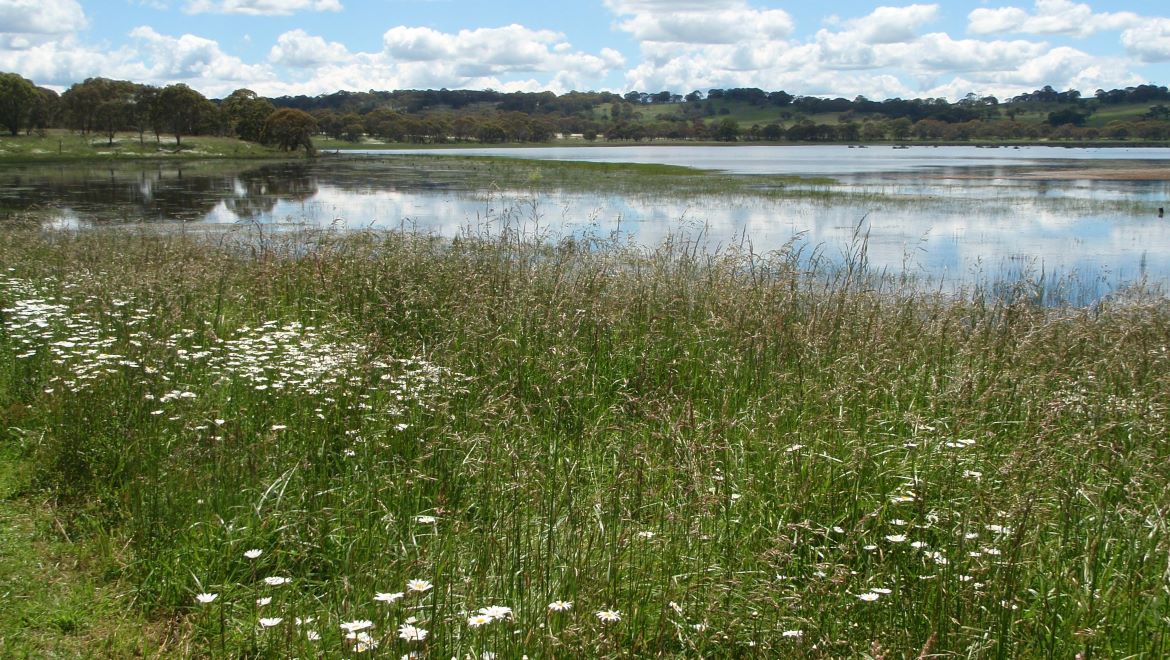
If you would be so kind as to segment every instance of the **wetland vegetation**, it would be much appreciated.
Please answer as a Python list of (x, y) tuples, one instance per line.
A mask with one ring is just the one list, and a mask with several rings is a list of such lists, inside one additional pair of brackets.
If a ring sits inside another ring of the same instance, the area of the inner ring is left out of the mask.
[(516, 232), (449, 238), (410, 232), (156, 232), (143, 227), (65, 232), (10, 225), (0, 248), (0, 404), (6, 412), (5, 435), (31, 491), (51, 498), (64, 537), (95, 551), (95, 565), (115, 567), (127, 584), (119, 603), (160, 623), (165, 654), (261, 657), (379, 655), (535, 657), (653, 655), (828, 657), (961, 655), (986, 657), (1161, 656), (1167, 653), (1167, 422), (1170, 405), (1170, 304), (1138, 287), (1082, 307), (1044, 306), (1026, 280), (950, 296), (868, 269), (864, 236), (836, 263), (792, 246), (761, 255), (731, 248), (708, 254), (681, 238), (650, 249), (609, 241), (527, 239)]

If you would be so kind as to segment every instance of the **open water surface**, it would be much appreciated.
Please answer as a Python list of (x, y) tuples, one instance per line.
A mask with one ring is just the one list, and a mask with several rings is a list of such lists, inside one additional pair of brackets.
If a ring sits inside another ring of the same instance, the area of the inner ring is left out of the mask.
[(316, 163), (251, 164), (195, 163), (7, 166), (0, 169), (0, 215), (37, 210), (47, 212), (52, 227), (71, 229), (126, 223), (175, 223), (224, 226), (254, 225), (348, 229), (405, 229), (451, 236), (462, 234), (490, 235), (508, 229), (553, 239), (568, 236), (618, 237), (649, 248), (672, 236), (694, 240), (710, 252), (741, 244), (761, 253), (793, 243), (832, 259), (843, 259), (864, 235), (869, 266), (892, 273), (907, 272), (951, 287), (1016, 276), (1074, 279), (1090, 299), (1137, 280), (1160, 286), (1170, 285), (1170, 214), (1159, 220), (1157, 207), (1170, 208), (1170, 181), (1021, 177), (1026, 170), (1073, 170), (1107, 165), (1133, 169), (1170, 167), (1170, 152), (1157, 149), (959, 148), (832, 147), (649, 147), (461, 150), (447, 153), (676, 164), (739, 173), (832, 176), (839, 184), (810, 186), (819, 194), (672, 196), (669, 192), (635, 193), (478, 189), (451, 173), (418, 170), (385, 153), (323, 159)]

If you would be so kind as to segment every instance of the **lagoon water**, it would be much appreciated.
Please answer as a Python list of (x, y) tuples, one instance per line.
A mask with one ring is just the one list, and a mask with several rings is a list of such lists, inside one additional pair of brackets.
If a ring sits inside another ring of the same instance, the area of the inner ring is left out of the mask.
[(613, 236), (652, 248), (670, 235), (695, 240), (708, 252), (742, 244), (760, 253), (793, 243), (838, 259), (864, 234), (870, 267), (893, 273), (907, 272), (950, 287), (1015, 276), (1076, 279), (1084, 294), (1093, 299), (1134, 281), (1170, 285), (1170, 217), (1158, 219), (1157, 207), (1170, 208), (1170, 180), (1102, 180), (1065, 173), (1105, 165), (1133, 170), (1170, 167), (1170, 150), (934, 147), (734, 147), (604, 147), (565, 149), (482, 149), (443, 152), (537, 158), (678, 164), (737, 173), (832, 176), (839, 184), (810, 186), (834, 195), (729, 195), (673, 196), (668, 192), (621, 194), (594, 192), (475, 189), (457, 176), (415, 171), (387, 152), (324, 159), (314, 164), (183, 164), (0, 167), (0, 210), (51, 209), (51, 226), (76, 229), (108, 224), (181, 222), (231, 227), (258, 224), (280, 227), (407, 229), (451, 236), (469, 233), (488, 236), (508, 228), (553, 239), (565, 236)]

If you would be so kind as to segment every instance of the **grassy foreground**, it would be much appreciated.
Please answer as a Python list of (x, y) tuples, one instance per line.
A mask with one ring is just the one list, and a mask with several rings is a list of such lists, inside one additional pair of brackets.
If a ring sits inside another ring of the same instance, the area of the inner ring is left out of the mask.
[(754, 656), (767, 657), (1165, 657), (1169, 604), (1170, 302), (1142, 294), (1084, 309), (1035, 307), (1026, 283), (993, 298), (978, 291), (958, 302), (867, 276), (860, 248), (854, 263), (832, 270), (808, 254), (696, 256), (682, 243), (650, 251), (588, 243), (530, 244), (509, 235), (451, 241), (405, 234), (204, 235), (117, 231), (71, 234), (9, 229), (0, 248), (0, 393), (8, 445), (35, 466), (34, 485), (52, 498), (77, 542), (115, 549), (138, 605), (154, 617), (180, 616), (193, 652), (214, 657), (401, 657)]

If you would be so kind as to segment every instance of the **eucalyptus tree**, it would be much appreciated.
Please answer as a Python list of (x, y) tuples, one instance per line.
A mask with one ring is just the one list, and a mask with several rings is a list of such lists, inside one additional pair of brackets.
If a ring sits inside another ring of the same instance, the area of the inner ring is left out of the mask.
[(303, 147), (308, 155), (315, 155), (315, 150), (311, 139), (317, 130), (317, 124), (313, 117), (304, 111), (288, 108), (284, 108), (271, 113), (265, 121), (262, 133), (264, 143), (274, 145), (282, 151), (293, 151)]
[(220, 109), (226, 114), (231, 131), (240, 139), (252, 142), (260, 142), (266, 118), (273, 113), (275, 109), (272, 103), (249, 89), (238, 89), (223, 100), (220, 105)]
[(0, 73), (0, 123), (9, 131), (12, 136), (17, 136), (22, 128), (27, 122), (38, 98), (37, 88), (32, 82), (14, 73)]
[(183, 135), (193, 135), (198, 131), (202, 118), (209, 110), (210, 102), (199, 92), (182, 83), (178, 83), (162, 88), (155, 103), (153, 117), (163, 131), (174, 135), (177, 148), (182, 148), (181, 139)]

